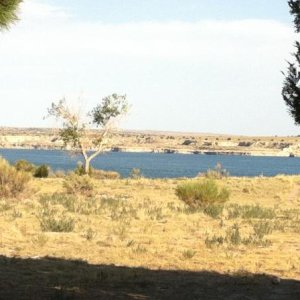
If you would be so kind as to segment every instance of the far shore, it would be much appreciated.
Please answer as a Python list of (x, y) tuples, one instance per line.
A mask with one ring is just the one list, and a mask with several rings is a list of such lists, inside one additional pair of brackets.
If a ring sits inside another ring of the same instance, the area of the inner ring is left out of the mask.
[[(186, 149), (152, 149), (130, 148), (124, 148), (120, 149), (110, 148), (112, 149), (107, 149), (103, 151), (103, 153), (108, 152), (112, 152), (135, 153), (157, 153), (170, 155), (171, 154), (197, 155), (221, 155), (240, 156), (244, 156), (267, 157), (300, 157), (300, 156), (294, 155), (284, 152), (250, 152), (228, 151), (208, 151), (204, 150), (202, 151), (196, 150), (198, 151), (193, 151)], [(76, 152), (76, 150), (62, 148), (50, 147), (27, 147), (18, 146), (14, 147), (10, 147), (0, 148), (0, 150), (38, 150), (57, 151), (55, 150), (64, 151), (68, 151), (72, 152), (72, 151)], [(91, 149), (91, 151), (95, 151), (95, 149)]]
[[(284, 137), (271, 136), (267, 137), (244, 136), (217, 134), (181, 133), (146, 131), (117, 131), (114, 135), (109, 148), (105, 151), (120, 152), (153, 153), (162, 153), (171, 154), (175, 153), (184, 154), (209, 155), (228, 155), (249, 156), (300, 157), (300, 137), (296, 136)], [(36, 128), (32, 129), (18, 128), (0, 128), (0, 149), (29, 149), (52, 150), (61, 150), (64, 148), (57, 129), (40, 129)], [(95, 131), (90, 131), (91, 136), (96, 135)]]

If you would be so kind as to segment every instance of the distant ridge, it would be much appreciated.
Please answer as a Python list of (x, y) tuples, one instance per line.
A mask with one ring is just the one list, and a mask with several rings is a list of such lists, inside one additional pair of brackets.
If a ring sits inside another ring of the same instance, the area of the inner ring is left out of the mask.
[[(181, 136), (185, 135), (196, 136), (206, 136), (217, 137), (215, 136), (224, 137), (251, 137), (256, 138), (254, 137), (261, 138), (275, 138), (273, 137), (279, 138), (296, 137), (298, 136), (277, 136), (279, 135), (271, 136), (243, 135), (224, 133), (219, 133), (197, 132), (172, 131), (164, 130), (153, 130), (149, 129), (145, 130), (127, 129), (117, 130), (130, 134), (137, 134), (160, 135), (172, 135)], [(20, 133), (34, 133), (38, 132), (47, 134), (55, 132), (60, 129), (57, 127), (50, 128), (46, 127), (18, 127), (0, 126), (0, 133), (9, 133), (13, 134)], [(91, 132), (98, 130), (96, 129), (91, 129)]]

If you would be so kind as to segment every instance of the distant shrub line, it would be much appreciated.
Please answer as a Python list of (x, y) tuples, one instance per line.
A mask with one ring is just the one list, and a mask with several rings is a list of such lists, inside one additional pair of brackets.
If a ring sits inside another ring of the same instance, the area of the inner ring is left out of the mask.
[(37, 166), (31, 163), (26, 160), (17, 160), (14, 166), (16, 169), (16, 170), (25, 172), (30, 173), (35, 177), (38, 178), (47, 178), (49, 175), (50, 167), (45, 164), (43, 164), (39, 166)]

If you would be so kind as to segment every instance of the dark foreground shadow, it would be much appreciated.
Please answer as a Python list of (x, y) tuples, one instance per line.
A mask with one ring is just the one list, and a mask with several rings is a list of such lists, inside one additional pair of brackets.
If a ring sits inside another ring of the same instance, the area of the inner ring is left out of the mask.
[(212, 272), (193, 272), (160, 270), (156, 271), (141, 268), (119, 267), (112, 265), (91, 265), (84, 262), (50, 258), (32, 259), (11, 258), (0, 256), (0, 299), (71, 299), (202, 299), (207, 300), (214, 299), (244, 300), (251, 299), (291, 299), (300, 300), (300, 281), (292, 280), (283, 280), (276, 282), (272, 276), (265, 275), (241, 274), (233, 276), (220, 274)]

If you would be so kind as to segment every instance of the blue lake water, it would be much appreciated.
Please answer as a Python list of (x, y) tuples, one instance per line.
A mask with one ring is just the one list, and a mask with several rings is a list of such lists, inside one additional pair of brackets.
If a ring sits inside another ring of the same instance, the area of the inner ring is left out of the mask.
[[(223, 167), (229, 171), (230, 175), (235, 176), (256, 176), (260, 175), (269, 176), (274, 176), (278, 174), (300, 174), (300, 158), (280, 157), (262, 157), (217, 155), (197, 155), (175, 154), (142, 153), (108, 152), (97, 157), (92, 162), (92, 166), (97, 169), (112, 170), (119, 172), (123, 177), (127, 177), (133, 168), (139, 168), (144, 176), (152, 178), (194, 177), (200, 172), (204, 172), (210, 168), (214, 168), (217, 163), (221, 163)], [(35, 164), (47, 164), (54, 170), (71, 170), (75, 168), (78, 161), (82, 161), (80, 156), (71, 156), (69, 152), (56, 150), (32, 150), (0, 149), (0, 155), (12, 163), (20, 159), (25, 159)]]

